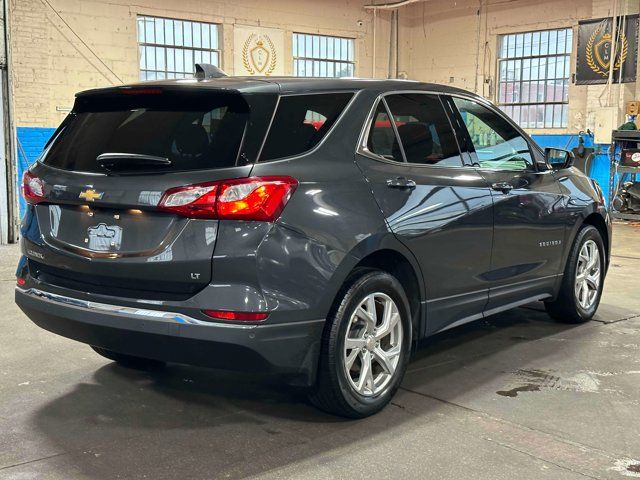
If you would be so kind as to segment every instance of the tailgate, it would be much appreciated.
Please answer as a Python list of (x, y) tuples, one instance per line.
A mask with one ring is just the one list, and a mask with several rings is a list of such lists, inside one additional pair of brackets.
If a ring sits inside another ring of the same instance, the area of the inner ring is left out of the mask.
[[(164, 193), (172, 188), (208, 182), (245, 177), (250, 173), (251, 146), (262, 142), (269, 116), (264, 113), (275, 105), (275, 96), (258, 95), (249, 99), (238, 93), (221, 92), (165, 91), (154, 88), (147, 93), (136, 93), (81, 96), (39, 161), (28, 171), (37, 181), (44, 197), (31, 204), (24, 219), (22, 231), (25, 253), (30, 260), (32, 273), (42, 281), (87, 292), (142, 298), (160, 298), (187, 297), (207, 285), (211, 278), (212, 259), (219, 220), (188, 218), (156, 209)], [(116, 160), (106, 164), (100, 162), (106, 156)], [(259, 108), (252, 109), (252, 105), (259, 100)]]

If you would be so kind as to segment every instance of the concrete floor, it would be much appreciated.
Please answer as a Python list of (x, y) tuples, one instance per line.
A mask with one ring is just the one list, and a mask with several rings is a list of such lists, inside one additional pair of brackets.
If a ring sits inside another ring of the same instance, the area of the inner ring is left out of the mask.
[(0, 479), (114, 479), (313, 478), (564, 479), (640, 477), (640, 226), (615, 225), (614, 256), (597, 319), (583, 326), (556, 325), (535, 305), (453, 330), (428, 342), (411, 364), (403, 386), (391, 405), (374, 417), (360, 421), (345, 421), (316, 411), (294, 392), (228, 374), (174, 365), (162, 373), (150, 374), (127, 370), (96, 356), (87, 346), (50, 334), (32, 325), (13, 303), (15, 246), (0, 248), (0, 292), (2, 343), (0, 350)]

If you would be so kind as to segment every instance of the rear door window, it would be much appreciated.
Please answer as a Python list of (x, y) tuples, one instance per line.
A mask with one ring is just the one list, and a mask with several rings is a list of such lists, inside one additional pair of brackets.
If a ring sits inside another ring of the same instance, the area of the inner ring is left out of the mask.
[[(462, 162), (454, 133), (448, 117), (440, 100), (437, 95), (423, 94), (396, 94), (385, 97), (388, 106), (400, 138), (400, 143), (405, 156), (408, 163), (444, 166), (462, 166)], [(398, 147), (393, 145), (392, 152)]]
[(314, 148), (324, 137), (343, 111), (351, 98), (354, 96), (352, 92), (346, 93), (330, 93), (282, 96), (279, 103), (261, 155), (261, 161), (267, 161), (302, 154)]
[(109, 153), (143, 155), (165, 158), (170, 161), (170, 167), (163, 167), (162, 172), (221, 168), (235, 166), (250, 112), (248, 105), (241, 95), (221, 93), (176, 93), (165, 92), (160, 94), (116, 95), (103, 95), (80, 97), (42, 161), (45, 165), (67, 170), (104, 173), (105, 169), (98, 164), (97, 157)]
[(367, 148), (370, 152), (387, 159), (399, 162), (404, 162), (400, 146), (384, 102), (380, 101), (377, 106), (371, 127), (367, 143)]

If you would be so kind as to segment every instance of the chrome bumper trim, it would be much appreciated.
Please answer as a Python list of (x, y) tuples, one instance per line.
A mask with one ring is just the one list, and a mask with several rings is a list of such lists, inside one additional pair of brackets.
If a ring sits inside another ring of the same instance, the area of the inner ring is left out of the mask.
[(255, 328), (255, 325), (237, 325), (205, 321), (197, 319), (181, 313), (137, 308), (103, 303), (75, 298), (47, 292), (34, 288), (24, 289), (16, 287), (17, 290), (24, 294), (56, 303), (97, 312), (118, 314), (151, 321), (188, 325), (198, 325), (214, 327), (250, 329)]

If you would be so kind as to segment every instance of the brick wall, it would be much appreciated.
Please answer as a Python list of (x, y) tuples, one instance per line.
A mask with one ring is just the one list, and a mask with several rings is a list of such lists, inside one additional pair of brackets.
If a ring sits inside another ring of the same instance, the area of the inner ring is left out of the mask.
[[(466, 1), (431, 0), (412, 5), (406, 14), (412, 17), (409, 32), (410, 52), (408, 62), (400, 66), (409, 72), (411, 78), (450, 84), (477, 92), (495, 101), (497, 64), (496, 57), (500, 35), (554, 28), (574, 27), (574, 47), (571, 62), (571, 74), (575, 71), (575, 43), (577, 39), (577, 25), (579, 20), (611, 16), (612, 0), (515, 0), (506, 2), (502, 0)], [(603, 86), (578, 86), (569, 84), (569, 120), (567, 129), (532, 129), (531, 134), (561, 134), (594, 128), (594, 112), (604, 105)], [(619, 121), (622, 121), (622, 106), (627, 101), (640, 97), (640, 88), (634, 83), (611, 87), (615, 105), (620, 105)], [(640, 6), (639, 0), (627, 0), (627, 13), (638, 13)]]
[[(16, 124), (20, 126), (56, 126), (64, 119), (64, 109), (72, 106), (74, 95), (79, 90), (139, 81), (136, 18), (139, 14), (221, 23), (222, 68), (233, 75), (233, 29), (236, 24), (255, 25), (278, 28), (285, 31), (285, 58), (291, 58), (291, 35), (294, 31), (351, 37), (356, 39), (356, 75), (372, 77), (372, 15), (363, 9), (366, 0), (279, 0), (275, 1), (251, 0), (238, 1), (224, 0), (140, 0), (135, 3), (125, 0), (10, 0), (11, 6), (14, 91)], [(389, 13), (380, 15), (377, 24), (377, 76), (386, 76), (389, 32)], [(285, 62), (285, 73), (291, 74), (293, 61)]]
[[(285, 56), (291, 57), (291, 32), (296, 31), (348, 36), (356, 39), (357, 76), (386, 77), (388, 64), (390, 12), (380, 11), (377, 17), (375, 73), (373, 69), (373, 13), (362, 8), (369, 0), (275, 0), (267, 2), (260, 0), (183, 0), (178, 3), (171, 0), (141, 0), (133, 3), (128, 0), (10, 0), (12, 32), (13, 73), (16, 125), (21, 126), (56, 126), (64, 118), (65, 110), (73, 104), (73, 94), (81, 89), (138, 81), (138, 58), (135, 16), (142, 14), (215, 22), (221, 24), (222, 67), (233, 75), (233, 29), (236, 24), (255, 24), (283, 29), (286, 35)], [(499, 35), (547, 28), (576, 27), (578, 20), (611, 15), (612, 2), (608, 0), (515, 0), (507, 2), (503, 0), (429, 0), (400, 9), (400, 50), (399, 69), (413, 79), (456, 85), (493, 98), (496, 90), (496, 53)], [(602, 87), (571, 86), (568, 132), (585, 129), (594, 110), (602, 106)], [(628, 100), (640, 94), (637, 85), (626, 84), (621, 94), (617, 86), (613, 86), (613, 97)], [(627, 0), (628, 13), (638, 12), (637, 0)], [(291, 73), (291, 62), (285, 62), (286, 73)]]

